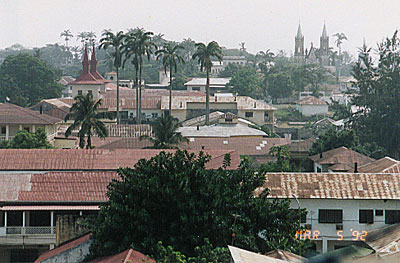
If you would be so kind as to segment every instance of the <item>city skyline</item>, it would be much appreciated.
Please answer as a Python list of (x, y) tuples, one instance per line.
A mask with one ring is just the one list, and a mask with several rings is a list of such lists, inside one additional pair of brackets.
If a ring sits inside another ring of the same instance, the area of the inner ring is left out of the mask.
[(397, 28), (397, 23), (393, 18), (400, 9), (400, 3), (393, 0), (383, 2), (374, 0), (352, 1), (320, 1), (302, 0), (264, 1), (254, 0), (249, 3), (235, 0), (212, 1), (208, 0), (187, 2), (179, 0), (165, 3), (161, 1), (147, 1), (145, 6), (142, 1), (132, 1), (128, 3), (119, 0), (110, 2), (100, 1), (51, 1), (40, 0), (29, 2), (17, 0), (5, 0), (0, 7), (0, 20), (3, 26), (0, 30), (0, 48), (5, 48), (17, 43), (29, 48), (38, 47), (54, 43), (65, 43), (59, 34), (64, 30), (69, 28), (74, 35), (70, 44), (75, 46), (80, 44), (76, 39), (76, 33), (84, 31), (94, 31), (99, 39), (102, 29), (125, 30), (131, 28), (142, 27), (157, 34), (164, 34), (164, 38), (180, 42), (185, 38), (190, 38), (198, 42), (208, 42), (213, 40), (228, 48), (239, 48), (239, 42), (245, 42), (247, 50), (252, 53), (269, 49), (276, 52), (282, 48), (289, 56), (294, 50), (294, 39), (300, 21), (305, 40), (305, 49), (311, 45), (318, 46), (321, 33), (325, 21), (330, 39), (330, 47), (335, 47), (334, 33), (345, 33), (348, 38), (341, 48), (355, 55), (365, 39), (368, 45), (374, 47), (386, 37), (391, 37)]

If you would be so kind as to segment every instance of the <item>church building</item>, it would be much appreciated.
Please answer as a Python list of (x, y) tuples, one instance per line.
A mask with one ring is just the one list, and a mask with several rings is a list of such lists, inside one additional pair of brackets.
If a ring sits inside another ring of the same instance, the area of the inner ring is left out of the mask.
[(295, 44), (294, 61), (299, 64), (317, 64), (323, 66), (329, 66), (329, 37), (327, 33), (326, 26), (324, 23), (322, 34), (320, 38), (320, 48), (315, 47), (312, 42), (309, 49), (304, 49), (304, 37), (301, 30), (301, 25), (299, 24), (296, 36), (295, 37)]
[(98, 73), (97, 68), (97, 61), (95, 52), (95, 48), (93, 45), (93, 50), (91, 55), (91, 59), (89, 62), (87, 46), (85, 47), (85, 51), (82, 63), (83, 67), (82, 73), (77, 79), (67, 84), (71, 87), (72, 98), (78, 95), (86, 95), (87, 93), (91, 93), (95, 99), (99, 99), (99, 93), (105, 91), (105, 85), (111, 81), (105, 79)]

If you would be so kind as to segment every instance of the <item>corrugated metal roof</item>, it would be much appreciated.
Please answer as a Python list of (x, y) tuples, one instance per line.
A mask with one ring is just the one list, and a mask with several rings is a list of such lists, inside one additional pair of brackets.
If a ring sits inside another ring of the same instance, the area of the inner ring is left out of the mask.
[(262, 190), (266, 188), (270, 189), (270, 197), (283, 198), (292, 198), (295, 194), (298, 198), (313, 199), (364, 199), (389, 200), (400, 199), (400, 174), (364, 173), (269, 173), (265, 175), (265, 181), (264, 186), (256, 191), (255, 194), (259, 194)]
[(7, 205), (2, 207), (1, 206), (0, 210), (5, 211), (21, 211), (48, 210), (54, 210), (52, 211), (59, 210), (69, 210), (67, 211), (74, 210), (82, 211), (87, 210), (99, 210), (99, 206), (97, 205), (74, 205), (76, 206), (70, 205), (56, 205), (58, 206), (52, 205), (42, 205), (22, 206), (16, 206), (18, 205), (8, 206)]
[(41, 114), (39, 112), (28, 109), (9, 103), (0, 103), (0, 124), (30, 124), (39, 125), (54, 124), (62, 121), (61, 119), (47, 115)]

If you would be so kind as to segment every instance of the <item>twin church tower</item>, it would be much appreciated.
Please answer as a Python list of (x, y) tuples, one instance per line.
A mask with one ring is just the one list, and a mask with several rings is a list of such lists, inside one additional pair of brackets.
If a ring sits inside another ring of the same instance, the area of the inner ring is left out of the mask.
[(304, 37), (302, 33), (300, 23), (295, 38), (295, 46), (294, 59), (296, 63), (303, 64), (318, 64), (322, 66), (329, 66), (329, 36), (328, 36), (325, 23), (324, 24), (322, 34), (320, 38), (320, 47), (318, 48), (314, 47), (312, 42), (309, 50), (305, 49), (304, 51)]

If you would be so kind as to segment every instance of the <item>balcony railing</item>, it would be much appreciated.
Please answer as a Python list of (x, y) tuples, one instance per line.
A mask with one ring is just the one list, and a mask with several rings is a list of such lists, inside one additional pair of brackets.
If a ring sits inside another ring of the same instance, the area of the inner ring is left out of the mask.
[[(7, 140), (5, 135), (0, 135), (0, 141), (3, 141)], [(12, 140), (14, 137), (15, 136), (10, 136), (9, 135), (8, 140)]]
[(6, 234), (9, 235), (52, 235), (56, 233), (55, 227), (47, 226), (49, 227), (46, 226), (42, 227), (7, 227), (6, 230)]

